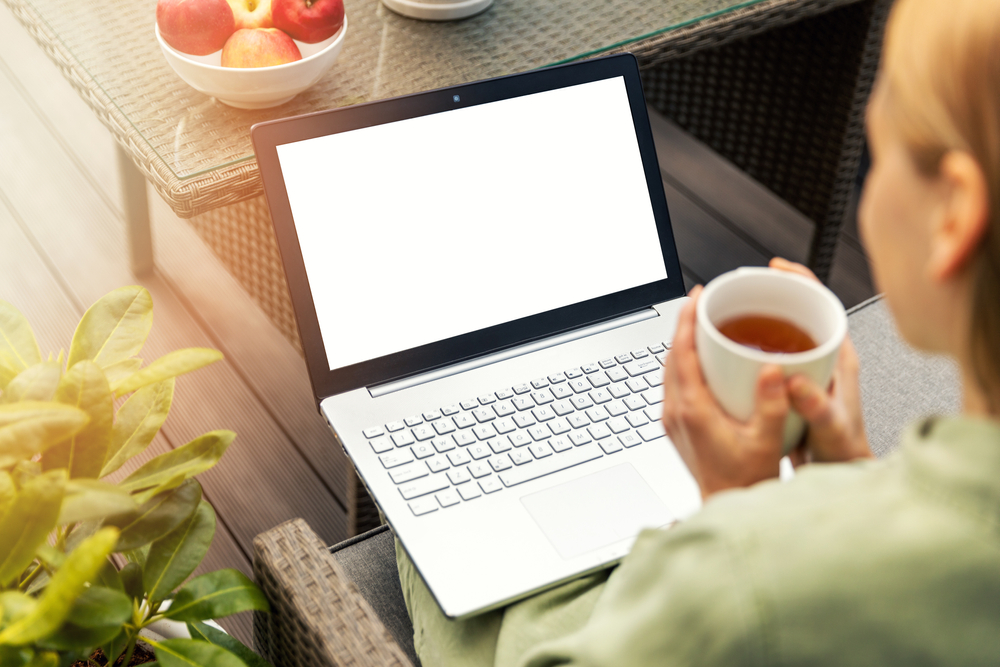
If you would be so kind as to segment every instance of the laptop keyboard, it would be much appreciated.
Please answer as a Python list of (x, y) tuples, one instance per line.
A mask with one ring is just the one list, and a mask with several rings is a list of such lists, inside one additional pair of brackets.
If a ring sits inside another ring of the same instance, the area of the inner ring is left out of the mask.
[(362, 431), (414, 515), (420, 516), (479, 498), (665, 436), (660, 420), (662, 412), (662, 368), (670, 344), (658, 344), (574, 368), (368, 429)]

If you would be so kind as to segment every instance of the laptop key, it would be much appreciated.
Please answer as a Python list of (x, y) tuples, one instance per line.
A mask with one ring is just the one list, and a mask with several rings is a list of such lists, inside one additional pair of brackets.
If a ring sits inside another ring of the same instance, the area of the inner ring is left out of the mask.
[(556, 384), (566, 381), (566, 375), (563, 373), (557, 373), (548, 376), (549, 383)]
[(441, 413), (446, 416), (456, 415), (460, 410), (459, 406), (455, 404), (452, 404), (441, 408)]
[(425, 459), (434, 455), (435, 451), (431, 443), (418, 443), (412, 447), (413, 453), (417, 459)]
[(497, 454), (511, 450), (511, 443), (506, 438), (496, 438), (488, 441), (489, 445), (493, 452)]
[(627, 414), (625, 418), (626, 418), (631, 426), (637, 428), (645, 425), (650, 422), (643, 411), (638, 411)]
[(581, 377), (583, 375), (583, 371), (579, 368), (571, 368), (573, 369), (568, 369), (563, 373), (567, 379), (573, 379)]
[(553, 396), (557, 399), (565, 399), (574, 395), (574, 391), (567, 384), (553, 385), (549, 389)]
[(453, 466), (460, 466), (469, 463), (472, 459), (470, 455), (463, 449), (450, 452), (446, 455)]
[(433, 498), (428, 498), (424, 499), (421, 499), (408, 503), (411, 510), (415, 516), (419, 516), (434, 512), (439, 509), (437, 504)]
[(518, 466), (531, 462), (533, 460), (528, 452), (521, 450), (516, 450), (509, 453), (509, 457), (513, 463)]
[(652, 387), (662, 386), (663, 382), (663, 371), (664, 370), (660, 369), (647, 374), (644, 377), (645, 381)]
[(666, 434), (661, 422), (657, 421), (658, 422), (652, 422), (638, 429), (639, 436), (645, 441), (651, 441), (665, 436)]
[(478, 408), (472, 411), (472, 413), (478, 422), (483, 423), (495, 419), (496, 415), (492, 409), (486, 408)]
[(486, 440), (497, 435), (496, 429), (490, 424), (475, 425), (472, 430), (479, 440)]
[(449, 468), (450, 466), (445, 456), (438, 455), (428, 459), (425, 462), (430, 470), (434, 473), (440, 472)]
[(405, 447), (414, 443), (415, 439), (409, 431), (402, 431), (393, 434), (391, 438), (397, 447)]
[(376, 454), (381, 454), (394, 449), (394, 445), (388, 438), (383, 436), (370, 440), (369, 443)]
[(628, 373), (624, 369), (619, 367), (620, 368), (613, 368), (606, 371), (606, 376), (613, 382), (619, 382), (628, 378)]
[(400, 421), (394, 421), (386, 424), (386, 429), (390, 432), (394, 432), (402, 430), (406, 426)]
[(479, 487), (472, 484), (468, 484), (463, 486), (458, 487), (458, 492), (462, 499), (467, 501), (481, 496), (482, 495)]
[(591, 426), (587, 429), (591, 436), (595, 440), (600, 440), (611, 435), (610, 429), (604, 424), (596, 424)]
[(494, 477), (485, 479), (479, 481), (479, 485), (484, 493), (490, 494), (500, 490), (504, 487), (499, 480)]
[(478, 398), (479, 403), (484, 406), (495, 402), (496, 400), (495, 394), (485, 394)]
[(661, 364), (654, 358), (647, 358), (625, 364), (624, 368), (629, 375), (633, 377), (659, 369)]
[(497, 399), (502, 401), (510, 398), (514, 396), (513, 390), (508, 388), (495, 392)]
[(618, 438), (622, 445), (627, 448), (633, 447), (643, 442), (637, 433), (633, 432), (629, 432), (621, 435)]
[(662, 418), (663, 410), (663, 406), (662, 402), (655, 405), (651, 406), (647, 408), (643, 411), (650, 420), (651, 421), (658, 421)]
[(455, 505), (460, 502), (460, 498), (457, 492), (453, 489), (447, 489), (434, 495), (441, 507), (447, 507)]
[(568, 437), (560, 436), (550, 440), (549, 444), (555, 452), (560, 453), (572, 448), (573, 446)]
[(433, 421), (441, 418), (442, 414), (441, 410), (434, 410), (427, 412), (423, 413), (423, 416), (426, 421)]
[(651, 405), (662, 403), (664, 396), (664, 391), (658, 388), (652, 388), (645, 391), (641, 394), (646, 402)]
[(405, 419), (404, 422), (406, 425), (412, 427), (422, 423), (424, 419), (419, 415), (415, 415), (417, 416), (412, 416)]
[(549, 391), (541, 391), (532, 392), (531, 396), (535, 403), (539, 405), (543, 405), (551, 402), (555, 399)]
[(519, 395), (527, 393), (531, 391), (531, 386), (527, 383), (520, 383), (512, 387), (512, 391), (516, 394)]
[(436, 474), (427, 477), (404, 483), (397, 487), (404, 499), (408, 500), (449, 488), (450, 484), (445, 475)]
[(365, 437), (371, 439), (380, 436), (384, 435), (385, 432), (383, 428), (379, 426), (375, 426), (370, 428), (364, 429), (363, 434)]
[(477, 401), (473, 400), (460, 401), (460, 405), (463, 410), (469, 410), (473, 409), (479, 405)]
[(503, 435), (515, 430), (516, 428), (515, 422), (511, 419), (506, 417), (496, 421), (493, 426), (499, 434)]
[(531, 444), (532, 440), (526, 431), (519, 431), (508, 435), (508, 439), (514, 447), (520, 447)]
[(466, 468), (463, 467), (459, 468), (450, 469), (446, 474), (451, 483), (457, 486), (469, 481), (471, 480), (471, 476)]
[(396, 485), (429, 475), (428, 468), (420, 463), (415, 462), (394, 469), (389, 471), (389, 476)]
[(616, 399), (604, 405), (605, 408), (612, 417), (617, 417), (628, 412), (628, 409), (621, 400)]
[(623, 432), (629, 430), (630, 426), (629, 422), (624, 417), (615, 417), (607, 422), (607, 426), (613, 433), (618, 434)]
[(560, 417), (549, 422), (548, 426), (553, 435), (560, 435), (567, 432), (571, 429), (569, 422), (565, 419)]
[(485, 462), (478, 462), (469, 465), (468, 467), (469, 471), (473, 478), (481, 478), (486, 476), (492, 474), (492, 467)]
[(489, 457), (493, 452), (489, 445), (486, 443), (478, 443), (468, 447), (467, 451), (474, 460), (478, 460)]
[(461, 431), (456, 433), (452, 436), (455, 442), (460, 446), (464, 447), (477, 442), (475, 437), (470, 431)]
[(445, 435), (452, 432), (456, 430), (454, 423), (448, 420), (442, 420), (437, 421), (433, 423), (434, 428), (439, 435)]
[(492, 467), (497, 473), (512, 467), (512, 463), (508, 457), (500, 456), (489, 458), (489, 462)]
[(612, 382), (604, 371), (587, 376), (589, 381), (593, 387), (597, 388), (604, 387)]
[(528, 449), (536, 459), (541, 459), (552, 455), (553, 453), (552, 448), (547, 443), (541, 442), (529, 446)]
[(614, 358), (610, 358), (599, 361), (600, 368), (608, 369), (613, 367), (617, 365), (617, 363)]
[(411, 430), (412, 435), (416, 438), (417, 441), (423, 442), (432, 438), (436, 435), (436, 431), (430, 426), (425, 424), (416, 427)]
[(549, 382), (547, 378), (541, 377), (531, 381), (532, 387), (536, 389), (541, 389), (548, 386)]
[(414, 454), (408, 449), (402, 449), (380, 455), (379, 458), (385, 468), (393, 468), (414, 461)]
[(467, 413), (463, 413), (453, 417), (453, 422), (457, 428), (462, 429), (474, 426), (476, 422), (472, 415)]
[(516, 412), (516, 410), (509, 400), (504, 400), (492, 406), (492, 408), (498, 417), (506, 417)]
[(519, 467), (499, 473), (499, 477), (505, 486), (509, 487), (536, 479), (601, 457), (603, 453), (597, 445), (591, 444), (570, 450), (557, 456), (553, 456), (536, 462), (532, 465)]
[(600, 445), (603, 451), (607, 454), (615, 453), (622, 450), (622, 445), (615, 439), (609, 438), (600, 441)]
[(456, 505), (461, 502), (458, 497), (458, 492), (453, 489), (446, 489), (440, 493), (434, 494), (434, 496), (442, 507), (451, 507), (452, 505)]

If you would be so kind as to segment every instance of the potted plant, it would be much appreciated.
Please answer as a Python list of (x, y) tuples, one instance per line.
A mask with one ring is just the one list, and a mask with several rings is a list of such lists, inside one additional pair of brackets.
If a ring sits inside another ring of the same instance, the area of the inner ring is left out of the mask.
[[(201, 622), (246, 610), (268, 610), (267, 601), (251, 580), (235, 569), (220, 570), (187, 580), (207, 552), (215, 530), (216, 517), (195, 477), (216, 464), (236, 436), (231, 431), (213, 431), (148, 461), (114, 484), (105, 479), (147, 448), (168, 416), (176, 377), (222, 358), (217, 350), (191, 348), (172, 352), (144, 366), (138, 355), (152, 326), (152, 298), (143, 287), (126, 287), (111, 292), (86, 311), (75, 332), (68, 352), (43, 359), (30, 325), (16, 308), (0, 300), (0, 664), (4, 667), (58, 667), (89, 659), (99, 647), (112, 663), (129, 664), (141, 631), (166, 618), (187, 624), (191, 637), (149, 641), (162, 667), (233, 667), (264, 662), (236, 640)], [(111, 556), (124, 555), (125, 566), (116, 569)]]

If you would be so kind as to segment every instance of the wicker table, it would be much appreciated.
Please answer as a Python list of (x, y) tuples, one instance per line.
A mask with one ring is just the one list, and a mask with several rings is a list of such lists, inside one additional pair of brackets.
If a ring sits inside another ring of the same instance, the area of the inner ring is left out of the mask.
[(156, 0), (3, 0), (62, 70), (118, 141), (134, 271), (144, 273), (153, 263), (145, 185), (147, 179), (179, 216), (188, 219), (296, 348), (299, 340), (247, 130), (255, 122), (511, 73), (598, 54), (630, 50), (641, 60), (648, 98), (653, 105), (804, 212), (818, 224), (810, 262), (822, 276), (828, 271), (860, 155), (862, 110), (874, 75), (888, 0), (499, 0), (481, 16), (452, 23), (429, 23), (398, 17), (375, 0), (344, 0), (350, 23), (345, 48), (333, 69), (317, 85), (279, 108), (257, 111), (235, 110), (188, 87), (171, 71), (152, 36)]

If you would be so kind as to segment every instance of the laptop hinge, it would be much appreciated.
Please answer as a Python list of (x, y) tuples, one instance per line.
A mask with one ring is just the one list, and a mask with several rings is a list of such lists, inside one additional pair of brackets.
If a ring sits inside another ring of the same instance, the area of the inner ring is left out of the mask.
[(436, 370), (368, 388), (371, 396), (375, 398), (447, 377), (527, 354), (570, 342), (607, 331), (630, 325), (660, 316), (654, 308), (648, 308), (632, 314), (575, 330), (562, 334), (442, 368)]

